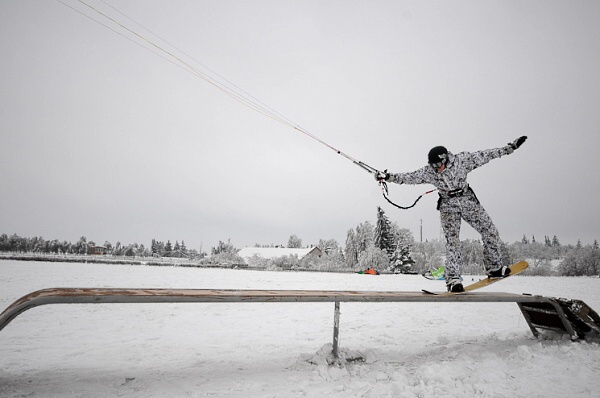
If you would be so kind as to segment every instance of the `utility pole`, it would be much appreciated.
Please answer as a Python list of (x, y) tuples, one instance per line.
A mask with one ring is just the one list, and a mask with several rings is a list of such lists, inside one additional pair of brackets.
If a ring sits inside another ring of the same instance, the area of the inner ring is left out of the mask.
[(423, 243), (423, 221), (424, 220), (420, 219), (420, 243)]

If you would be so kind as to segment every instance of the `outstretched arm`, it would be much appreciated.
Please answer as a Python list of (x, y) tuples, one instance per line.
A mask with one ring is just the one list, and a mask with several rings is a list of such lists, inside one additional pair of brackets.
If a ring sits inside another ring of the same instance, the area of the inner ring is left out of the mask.
[(527, 138), (527, 136), (523, 136), (510, 143), (503, 147), (492, 149), (483, 150), (474, 152), (468, 154), (468, 158), (469, 160), (466, 165), (469, 171), (471, 171), (485, 164), (494, 159), (496, 159), (502, 156), (511, 154), (523, 144)]
[(395, 183), (400, 184), (412, 184), (410, 185), (418, 184), (429, 183), (431, 179), (431, 167), (426, 166), (422, 168), (412, 172), (404, 173), (389, 173), (386, 169), (384, 172), (380, 172), (376, 173), (375, 178), (378, 181), (383, 181)]

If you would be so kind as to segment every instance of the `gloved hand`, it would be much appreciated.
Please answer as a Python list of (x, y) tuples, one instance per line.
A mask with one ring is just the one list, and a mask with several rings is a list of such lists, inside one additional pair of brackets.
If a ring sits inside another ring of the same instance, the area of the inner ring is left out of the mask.
[(380, 180), (388, 181), (390, 177), (390, 173), (387, 172), (387, 169), (382, 172), (383, 171), (377, 171), (375, 174), (375, 178), (377, 182), (382, 181)]
[(507, 153), (510, 154), (516, 149), (517, 149), (526, 141), (527, 137), (528, 136), (522, 136), (512, 142), (507, 144)]

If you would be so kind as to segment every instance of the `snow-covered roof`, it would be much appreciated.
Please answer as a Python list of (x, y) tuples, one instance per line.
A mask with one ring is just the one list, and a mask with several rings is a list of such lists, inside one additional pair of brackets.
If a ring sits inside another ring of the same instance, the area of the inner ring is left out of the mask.
[(263, 247), (244, 247), (237, 254), (245, 260), (247, 260), (255, 255), (268, 259), (280, 257), (284, 256), (297, 255), (300, 260), (308, 254), (321, 255), (321, 251), (318, 247), (300, 248)]

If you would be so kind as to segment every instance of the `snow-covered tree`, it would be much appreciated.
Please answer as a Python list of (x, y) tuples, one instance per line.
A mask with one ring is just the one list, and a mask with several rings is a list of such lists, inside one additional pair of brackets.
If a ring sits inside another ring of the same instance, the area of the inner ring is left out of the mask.
[(385, 214), (382, 208), (378, 206), (377, 211), (377, 221), (374, 233), (374, 243), (375, 247), (384, 250), (388, 254), (388, 258), (391, 260), (396, 250), (396, 240), (393, 234), (391, 223)]
[(225, 243), (223, 241), (219, 241), (218, 245), (217, 246), (212, 248), (211, 253), (212, 251), (212, 255), (215, 255), (223, 253), (237, 253), (238, 251), (230, 242), (230, 240), (227, 241), (229, 242)]
[(164, 251), (163, 256), (166, 257), (170, 257), (172, 256), (173, 248), (171, 243), (169, 239), (164, 247)]
[(374, 228), (372, 224), (367, 221), (360, 224), (353, 230), (349, 230), (347, 234), (345, 256), (345, 260), (347, 265), (352, 268), (355, 268), (359, 261), (359, 257), (362, 252), (366, 251), (369, 247), (373, 246), (374, 238)]
[(378, 248), (371, 244), (366, 250), (362, 251), (359, 255), (358, 263), (360, 269), (365, 269), (371, 267), (375, 269), (389, 269), (390, 265), (390, 261), (388, 255), (386, 251)]
[(226, 243), (219, 241), (217, 247), (213, 247), (211, 251), (212, 253), (212, 259), (217, 262), (223, 263), (234, 264), (241, 264), (245, 261), (237, 254), (239, 250), (234, 247), (228, 239), (228, 242)]
[(412, 249), (414, 245), (414, 238), (411, 231), (405, 228), (399, 228), (397, 224), (393, 222), (392, 227), (392, 233), (394, 237), (395, 245), (395, 249), (390, 258), (391, 264), (391, 270), (397, 273), (405, 273), (412, 270), (412, 266), (415, 262), (412, 257)]
[(412, 259), (411, 252), (411, 248), (406, 245), (399, 245), (396, 249), (392, 256), (391, 261), (391, 270), (395, 273), (407, 273), (412, 271), (412, 265), (416, 262)]
[(87, 240), (85, 236), (82, 236), (77, 243), (76, 242), (75, 249), (77, 254), (87, 254), (88, 250), (88, 245)]
[(317, 246), (324, 254), (328, 255), (332, 255), (340, 250), (340, 248), (338, 242), (334, 239), (320, 239), (318, 244)]
[(560, 247), (561, 245), (559, 240), (555, 234), (552, 240), (552, 246), (556, 247)]
[(289, 238), (287, 246), (289, 248), (301, 248), (302, 246), (302, 239), (299, 238), (295, 235), (291, 235)]
[(348, 267), (353, 268), (358, 264), (358, 248), (356, 240), (356, 235), (354, 229), (347, 230), (347, 235), (345, 249), (345, 262)]
[(600, 251), (592, 246), (588, 245), (571, 251), (569, 253), (561, 263), (559, 266), (559, 271), (561, 275), (572, 276), (589, 276), (598, 275), (600, 272)]
[(365, 251), (368, 247), (373, 245), (374, 239), (374, 227), (369, 221), (365, 221), (356, 227), (356, 236), (355, 234), (357, 248), (359, 255), (363, 251)]

